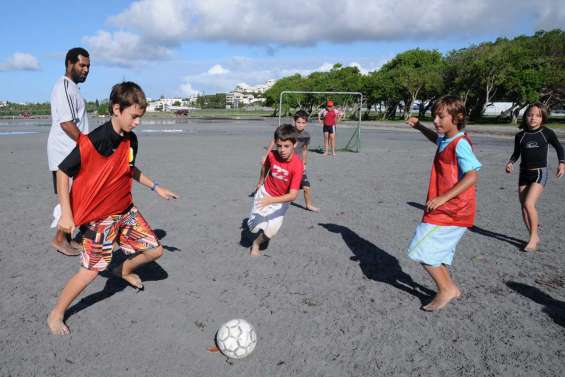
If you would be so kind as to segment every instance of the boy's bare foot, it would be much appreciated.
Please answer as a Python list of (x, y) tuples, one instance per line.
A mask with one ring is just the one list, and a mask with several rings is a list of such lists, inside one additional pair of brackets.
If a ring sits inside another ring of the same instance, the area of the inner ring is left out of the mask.
[(451, 301), (460, 297), (461, 293), (456, 287), (455, 289), (445, 291), (438, 293), (430, 303), (422, 307), (422, 310), (430, 312), (436, 311), (441, 309), (447, 305)]
[(309, 205), (311, 206), (307, 206), (306, 208), (311, 211), (314, 212), (319, 212), (320, 210), (320, 209), (316, 207)]
[(539, 238), (537, 239), (532, 239), (524, 246), (523, 251), (528, 252), (534, 252), (538, 250)]
[(56, 315), (52, 312), (48, 315), (47, 323), (50, 330), (53, 335), (62, 336), (71, 334), (69, 329), (63, 322), (63, 317), (61, 316)]
[(118, 266), (112, 270), (112, 274), (117, 277), (121, 278), (124, 280), (134, 288), (138, 289), (139, 290), (143, 290), (144, 288), (141, 278), (136, 274), (135, 273), (123, 274), (121, 270), (121, 266)]
[(328, 156), (329, 155), (326, 151), (325, 153), (324, 151), (323, 156)]
[(259, 245), (256, 245), (254, 243), (250, 249), (250, 256), (257, 257), (257, 256), (261, 256), (261, 253), (259, 249)]
[(333, 151), (332, 156), (334, 156), (335, 158), (336, 154), (335, 151), (334, 153)]
[(64, 241), (65, 242), (58, 243), (54, 240), (52, 241), (52, 245), (56, 250), (56, 251), (64, 255), (69, 256), (76, 256), (80, 255), (80, 250), (77, 250), (72, 247), (71, 246), (68, 242)]
[(79, 251), (79, 252), (83, 250), (83, 248), (82, 243), (78, 242), (74, 240), (71, 240), (70, 242), (70, 246), (74, 249)]

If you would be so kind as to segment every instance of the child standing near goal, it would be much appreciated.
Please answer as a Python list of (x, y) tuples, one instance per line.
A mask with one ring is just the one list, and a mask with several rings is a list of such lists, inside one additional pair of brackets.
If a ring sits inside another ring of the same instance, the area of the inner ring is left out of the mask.
[(422, 125), (417, 118), (412, 117), (406, 122), (412, 127), (418, 130), (428, 139), (438, 146), (432, 168), (423, 221), (418, 225), (408, 250), (408, 256), (413, 260), (422, 264), (437, 285), (437, 294), (430, 303), (421, 308), (426, 311), (435, 311), (444, 307), (452, 300), (460, 296), (460, 291), (450, 276), (447, 266), (451, 265), (456, 247), (467, 228), (473, 226), (474, 222), (476, 204), (475, 185), (478, 179), (478, 171), (481, 165), (472, 151), (471, 142), (463, 131), (465, 119), (465, 106), (459, 98), (451, 96), (444, 96), (434, 105), (433, 112), (436, 132)]
[(260, 246), (277, 234), (283, 222), (284, 216), (291, 202), (296, 199), (304, 173), (303, 163), (294, 153), (298, 135), (295, 127), (289, 124), (284, 124), (277, 128), (274, 135), (276, 150), (268, 152), (267, 157), (262, 166), (257, 190), (254, 196), (253, 204), (248, 221), (248, 226), (251, 232), (258, 234), (251, 247), (250, 256), (260, 256)]
[(326, 109), (323, 109), (318, 115), (318, 121), (322, 124), (323, 128), (324, 140), (324, 156), (328, 156), (331, 148), (332, 156), (336, 156), (336, 125), (341, 119), (343, 115), (341, 112), (334, 108), (334, 104), (332, 100), (326, 102)]
[(542, 103), (534, 103), (528, 107), (524, 113), (520, 127), (522, 131), (515, 135), (514, 151), (506, 166), (506, 173), (512, 173), (514, 163), (521, 157), (519, 180), (519, 198), (524, 222), (530, 234), (528, 243), (524, 246), (523, 251), (529, 252), (537, 250), (539, 241), (538, 228), (538, 216), (536, 205), (544, 189), (547, 179), (547, 163), (548, 145), (550, 144), (555, 148), (559, 162), (555, 177), (559, 178), (565, 174), (565, 153), (554, 132), (550, 129), (542, 126), (548, 116), (547, 110)]
[[(113, 86), (110, 98), (111, 120), (87, 135), (79, 134), (77, 145), (59, 166), (57, 173), (57, 190), (62, 212), (57, 228), (69, 234), (79, 224), (83, 233), (80, 270), (68, 280), (48, 318), (48, 327), (54, 335), (67, 335), (70, 331), (63, 321), (65, 311), (87, 286), (110, 264), (112, 258), (113, 242), (117, 242), (126, 253), (133, 256), (112, 270), (113, 274), (123, 279), (138, 290), (143, 288), (141, 279), (133, 271), (140, 266), (162, 257), (163, 249), (153, 231), (133, 203), (131, 191), (132, 178), (166, 199), (179, 197), (143, 174), (134, 164), (138, 148), (137, 138), (132, 131), (138, 126), (146, 108), (146, 100), (143, 91), (136, 83), (124, 82)], [(69, 177), (75, 178), (69, 195)]]
[[(319, 212), (319, 208), (313, 206), (312, 201), (311, 185), (306, 174), (308, 154), (308, 148), (311, 138), (309, 132), (305, 130), (306, 124), (307, 126), (309, 116), (307, 112), (303, 110), (298, 110), (293, 117), (294, 123), (297, 133), (297, 138), (295, 150), (294, 152), (296, 156), (302, 160), (304, 167), (304, 172), (300, 186), (300, 187), (304, 192), (305, 205), (308, 210), (315, 212)], [(272, 151), (275, 146), (275, 140), (272, 140), (267, 149), (267, 153), (262, 160), (262, 165), (266, 160), (271, 150)], [(261, 181), (257, 184), (256, 191), (262, 183)]]

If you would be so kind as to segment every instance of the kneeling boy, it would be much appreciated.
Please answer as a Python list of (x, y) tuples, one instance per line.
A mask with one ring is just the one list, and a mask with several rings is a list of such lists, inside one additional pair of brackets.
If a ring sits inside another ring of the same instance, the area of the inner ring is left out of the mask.
[[(134, 205), (131, 192), (132, 178), (166, 199), (177, 198), (176, 194), (162, 187), (141, 172), (134, 164), (138, 148), (137, 136), (131, 131), (140, 124), (140, 118), (144, 115), (147, 104), (143, 91), (136, 83), (124, 82), (113, 86), (109, 105), (112, 116), (111, 120), (87, 135), (80, 134), (76, 147), (59, 166), (57, 173), (57, 189), (62, 212), (58, 225), (60, 230), (70, 233), (79, 225), (83, 231), (83, 250), (81, 256), (81, 268), (66, 284), (48, 318), (48, 326), (54, 335), (67, 335), (70, 331), (63, 321), (65, 311), (78, 296), (111, 262), (113, 243), (117, 242), (126, 253), (136, 255), (112, 270), (113, 274), (122, 278), (135, 288), (143, 289), (141, 278), (132, 272), (141, 265), (158, 259), (164, 252), (157, 238), (141, 214)], [(69, 195), (69, 177), (75, 178)]]
[(260, 256), (260, 246), (275, 235), (279, 230), (290, 202), (295, 200), (301, 185), (304, 169), (303, 163), (294, 153), (297, 137), (296, 129), (291, 124), (284, 124), (277, 128), (274, 135), (276, 150), (269, 152), (262, 166), (257, 192), (255, 193), (252, 210), (247, 223), (252, 233), (259, 233), (250, 250), (250, 256)]

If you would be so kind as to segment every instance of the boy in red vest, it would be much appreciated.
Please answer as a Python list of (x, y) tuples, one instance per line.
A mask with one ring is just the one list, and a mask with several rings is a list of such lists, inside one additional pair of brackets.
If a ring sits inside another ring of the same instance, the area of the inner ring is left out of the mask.
[(452, 96), (443, 96), (433, 107), (435, 132), (425, 127), (414, 116), (407, 121), (410, 126), (416, 129), (437, 146), (437, 150), (433, 163), (423, 219), (417, 228), (408, 250), (408, 256), (413, 260), (421, 263), (437, 285), (437, 293), (433, 300), (421, 309), (427, 311), (435, 311), (444, 307), (452, 300), (460, 296), (460, 291), (451, 278), (447, 268), (452, 262), (456, 246), (468, 227), (473, 226), (475, 214), (475, 185), (478, 179), (478, 171), (481, 165), (472, 151), (471, 142), (463, 131), (465, 119), (465, 105), (459, 98)]
[[(67, 335), (70, 331), (63, 321), (65, 311), (84, 289), (111, 263), (113, 246), (116, 241), (126, 253), (134, 256), (112, 270), (113, 274), (123, 279), (138, 290), (143, 288), (140, 277), (132, 272), (138, 267), (159, 258), (164, 252), (155, 235), (144, 218), (133, 204), (131, 190), (132, 178), (166, 199), (177, 198), (176, 194), (163, 187), (142, 173), (134, 164), (138, 148), (137, 138), (132, 130), (140, 124), (140, 118), (144, 115), (147, 104), (143, 91), (136, 83), (124, 82), (113, 86), (110, 98), (109, 107), (112, 119), (87, 135), (80, 134), (75, 148), (61, 163), (57, 172), (57, 189), (62, 212), (57, 228), (70, 234), (76, 226), (80, 226), (83, 233), (81, 260), (81, 268), (65, 285), (55, 306), (48, 316), (48, 327), (54, 335)], [(75, 178), (69, 195), (69, 176)]]
[(318, 121), (323, 125), (324, 143), (324, 156), (329, 155), (330, 148), (332, 151), (332, 155), (336, 157), (336, 124), (340, 121), (342, 116), (343, 116), (341, 112), (334, 108), (334, 104), (332, 100), (326, 102), (326, 109), (323, 109), (318, 115)]

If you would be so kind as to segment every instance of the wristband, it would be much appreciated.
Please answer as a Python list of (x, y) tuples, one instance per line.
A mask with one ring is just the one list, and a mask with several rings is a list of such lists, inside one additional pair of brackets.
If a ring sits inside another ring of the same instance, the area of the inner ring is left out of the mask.
[(155, 181), (153, 184), (153, 185), (150, 189), (152, 190), (150, 191), (155, 191), (158, 186), (159, 186), (159, 183)]

